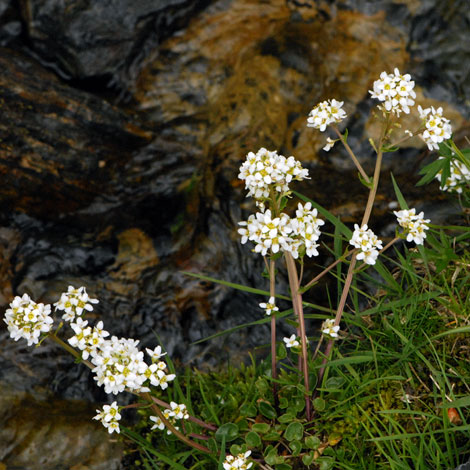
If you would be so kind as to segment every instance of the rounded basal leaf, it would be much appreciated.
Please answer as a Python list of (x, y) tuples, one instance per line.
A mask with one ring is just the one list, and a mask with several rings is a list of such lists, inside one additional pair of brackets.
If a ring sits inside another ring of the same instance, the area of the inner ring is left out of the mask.
[(284, 462), (285, 463), (276, 464), (274, 468), (276, 469), (274, 470), (291, 470), (292, 468), (292, 466), (291, 465)]
[(313, 400), (313, 405), (315, 409), (316, 410), (322, 412), (320, 411), (324, 411), (326, 404), (325, 400), (319, 397)]
[(277, 348), (277, 352), (276, 354), (277, 360), (281, 360), (287, 357), (287, 351), (284, 343), (279, 343), (278, 347)]
[(298, 440), (294, 440), (289, 443), (289, 446), (292, 451), (292, 455), (295, 456), (299, 455), (302, 449), (302, 445), (300, 441)]
[(258, 412), (256, 406), (253, 404), (245, 404), (240, 407), (240, 415), (243, 416), (250, 417), (254, 417), (256, 416)]
[(232, 423), (226, 423), (219, 427), (215, 434), (217, 441), (221, 442), (224, 436), (225, 438), (225, 442), (229, 442), (235, 440), (238, 436), (239, 433), (237, 424)]
[(305, 406), (305, 401), (304, 397), (297, 397), (291, 402), (291, 406), (298, 412), (303, 411), (303, 410)]
[(344, 379), (341, 377), (329, 377), (326, 382), (325, 384), (325, 388), (329, 390), (332, 389), (336, 389), (341, 388), (344, 382)]
[(307, 454), (306, 453), (303, 457), (302, 455), (302, 461), (305, 466), (310, 466), (312, 463), (314, 459), (314, 454), (315, 453), (311, 452)]
[(289, 424), (284, 433), (284, 437), (289, 441), (297, 440), (301, 440), (303, 436), (304, 429), (302, 424), (299, 422), (293, 422)]
[(265, 461), (267, 464), (272, 466), (277, 464), (281, 464), (284, 462), (284, 458), (278, 455), (277, 450), (278, 449), (272, 448), (265, 456)]
[(269, 403), (265, 402), (260, 402), (258, 405), (260, 413), (264, 416), (269, 419), (273, 419), (275, 418), (277, 414), (275, 410)]
[(263, 436), (264, 441), (265, 440), (272, 441), (276, 441), (280, 439), (280, 433), (277, 432), (273, 430), (271, 430)]
[(252, 427), (252, 431), (263, 434), (267, 433), (270, 429), (270, 425), (266, 423), (254, 423)]
[(289, 423), (293, 421), (296, 417), (293, 413), (287, 412), (279, 417), (278, 420), (281, 423)]
[(250, 431), (245, 437), (245, 441), (248, 447), (261, 447), (261, 440), (260, 435), (253, 431)]
[(258, 378), (255, 384), (257, 389), (261, 395), (263, 395), (269, 391), (270, 391), (270, 388), (268, 382), (264, 379), (260, 377), (261, 378)]
[(214, 438), (210, 438), (207, 442), (207, 446), (212, 452), (217, 453), (218, 451), (218, 446), (216, 441)]
[(305, 439), (305, 445), (307, 448), (314, 449), (314, 450), (318, 449), (321, 443), (321, 440), (316, 436), (307, 436)]
[(232, 444), (230, 448), (230, 453), (233, 455), (237, 455), (243, 452), (242, 447), (242, 446), (236, 444)]
[(289, 402), (287, 398), (285, 397), (281, 397), (279, 401), (279, 407), (280, 409), (284, 409), (288, 408), (289, 404)]

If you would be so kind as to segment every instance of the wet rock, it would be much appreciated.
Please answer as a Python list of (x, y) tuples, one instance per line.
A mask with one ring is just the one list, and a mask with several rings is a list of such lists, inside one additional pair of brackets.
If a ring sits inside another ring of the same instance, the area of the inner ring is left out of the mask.
[(209, 1), (175, 0), (141, 0), (137, 2), (130, 0), (95, 0), (91, 2), (84, 0), (75, 1), (71, 4), (58, 0), (24, 0), (22, 4), (22, 11), (27, 27), (30, 42), (34, 50), (45, 63), (51, 66), (61, 75), (67, 78), (83, 79), (89, 77), (112, 76), (138, 62), (144, 55), (149, 45), (153, 46), (176, 29), (184, 26), (195, 12), (205, 6)]
[(264, 147), (278, 149), (303, 161), (319, 162), (318, 152), (324, 145), (324, 135), (306, 127), (306, 116), (315, 103), (332, 96), (346, 101), (346, 107), (350, 113), (365, 98), (373, 80), (391, 63), (402, 68), (408, 60), (403, 33), (388, 24), (383, 11), (371, 16), (348, 10), (338, 10), (323, 4), (293, 11), (286, 2), (280, 0), (263, 4), (250, 0), (237, 0), (230, 3), (217, 1), (190, 24), (184, 33), (164, 41), (136, 79), (134, 96), (139, 110), (143, 111), (155, 121), (178, 129), (182, 122), (187, 123), (197, 145), (209, 158), (205, 163), (205, 182), (209, 191), (222, 180), (233, 181), (241, 161), (248, 151)]
[(1, 98), (0, 129), (0, 172), (4, 183), (0, 188), (2, 210), (4, 214), (12, 210), (23, 210), (32, 215), (39, 215), (52, 219), (62, 213), (67, 213), (89, 204), (97, 194), (104, 193), (117, 168), (127, 160), (135, 149), (148, 142), (152, 133), (140, 127), (132, 118), (100, 99), (83, 92), (74, 90), (60, 83), (53, 74), (45, 71), (33, 60), (7, 49), (0, 49), (0, 67), (2, 71), (0, 79)]
[(21, 17), (17, 3), (13, 0), (0, 0), (0, 46), (5, 46), (15, 41), (20, 35), (22, 31)]
[(122, 453), (122, 446), (106, 432), (102, 426), (91, 418), (96, 414), (95, 407), (82, 401), (68, 401), (50, 398), (41, 400), (26, 393), (7, 387), (3, 383), (0, 389), (0, 454), (0, 467), (27, 470), (40, 468), (44, 470), (63, 468), (74, 470), (119, 470)]

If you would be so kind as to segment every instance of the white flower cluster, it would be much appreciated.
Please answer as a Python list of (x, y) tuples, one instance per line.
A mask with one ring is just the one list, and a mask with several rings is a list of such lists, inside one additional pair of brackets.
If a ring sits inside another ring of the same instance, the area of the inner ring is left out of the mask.
[(286, 213), (281, 213), (279, 217), (272, 218), (272, 214), (269, 209), (264, 212), (259, 212), (254, 215), (250, 215), (247, 221), (238, 222), (242, 227), (237, 232), (242, 236), (241, 243), (244, 244), (249, 240), (255, 243), (255, 247), (254, 251), (265, 256), (269, 251), (274, 254), (282, 250), (291, 253), (294, 258), (298, 258), (302, 248), (308, 256), (318, 256), (317, 246), (320, 246), (316, 243), (321, 233), (319, 227), (324, 224), (323, 220), (317, 218), (318, 213), (316, 209), (312, 209), (311, 203), (303, 205), (299, 202), (296, 214), (296, 218), (290, 218)]
[(338, 325), (335, 326), (335, 320), (333, 319), (328, 319), (327, 321), (326, 319), (322, 326), (322, 332), (323, 334), (335, 339), (339, 337), (338, 333), (340, 329), (340, 326)]
[(300, 181), (308, 177), (308, 170), (303, 168), (300, 163), (292, 156), (287, 158), (276, 151), (269, 151), (262, 147), (257, 153), (249, 152), (245, 161), (240, 168), (239, 178), (245, 181), (245, 186), (248, 191), (247, 197), (252, 196), (262, 203), (263, 200), (269, 198), (271, 188), (283, 195), (289, 192), (289, 183), (293, 180)]
[(103, 330), (103, 322), (99, 321), (97, 325), (92, 328), (88, 326), (88, 322), (83, 320), (81, 317), (78, 317), (75, 323), (71, 323), (71, 327), (74, 331), (75, 335), (67, 340), (70, 345), (82, 351), (82, 359), (87, 360), (90, 356), (94, 357), (99, 353), (99, 349), (102, 347), (106, 337), (109, 336), (109, 332)]
[(10, 308), (6, 310), (4, 321), (6, 324), (11, 337), (16, 341), (22, 338), (27, 339), (28, 346), (39, 343), (40, 334), (50, 331), (53, 320), (50, 316), (51, 310), (51, 305), (38, 304), (32, 300), (26, 293), (22, 297), (16, 296), (10, 304)]
[(425, 230), (428, 230), (429, 228), (427, 224), (430, 222), (430, 219), (424, 219), (424, 213), (422, 212), (416, 215), (416, 211), (414, 208), (409, 210), (394, 211), (395, 216), (396, 215), (399, 225), (405, 229), (404, 234), (406, 234), (406, 240), (409, 242), (414, 241), (418, 245), (423, 243), (426, 236)]
[(270, 316), (272, 312), (280, 311), (279, 310), (279, 309), (275, 304), (275, 297), (271, 296), (266, 304), (263, 302), (259, 304), (259, 307), (265, 310), (266, 315)]
[(353, 235), (349, 243), (355, 247), (361, 250), (357, 257), (358, 260), (364, 260), (365, 264), (374, 265), (379, 254), (379, 250), (383, 248), (382, 243), (368, 226), (365, 224), (360, 227), (355, 223)]
[[(442, 190), (452, 192), (462, 193), (463, 187), (470, 184), (470, 169), (465, 165), (458, 160), (452, 159), (450, 162), (450, 175), (446, 180)], [(442, 177), (442, 169), (437, 175), (436, 173), (436, 177), (441, 183)], [(439, 157), (439, 159), (443, 159), (445, 157)]]
[(300, 345), (300, 344), (295, 334), (294, 334), (289, 337), (284, 337), (283, 340), (285, 342), (285, 346), (288, 348), (296, 347)]
[(411, 76), (408, 74), (402, 75), (396, 67), (393, 74), (387, 74), (385, 71), (380, 74), (380, 79), (375, 81), (373, 85), (373, 90), (369, 90), (373, 99), (374, 98), (384, 103), (378, 107), (388, 112), (391, 112), (399, 116), (401, 112), (409, 114), (411, 106), (415, 104), (416, 93), (414, 91), (415, 82), (411, 80)]
[(420, 116), (424, 123), (425, 127), (422, 137), (430, 150), (439, 150), (439, 143), (451, 138), (452, 128), (451, 130), (450, 120), (442, 116), (442, 107), (438, 107), (437, 111), (434, 107), (423, 109), (418, 105), (418, 109)]
[[(175, 429), (179, 430), (179, 426), (176, 426), (176, 420), (189, 419), (189, 414), (187, 413), (186, 404), (178, 404), (175, 402), (170, 402), (170, 409), (163, 410), (163, 414), (166, 420), (170, 422), (175, 428)], [(150, 416), (150, 420), (156, 423), (152, 426), (151, 430), (158, 429), (162, 430), (165, 429), (165, 425), (159, 416)], [(172, 434), (172, 432), (168, 429), (166, 434)]]
[(68, 286), (68, 290), (67, 293), (62, 293), (59, 301), (54, 304), (56, 310), (62, 310), (65, 312), (62, 317), (64, 321), (72, 322), (76, 316), (81, 316), (84, 310), (89, 311), (93, 310), (92, 304), (97, 304), (99, 300), (90, 298), (86, 292), (85, 286), (77, 289), (72, 286)]
[(307, 119), (307, 126), (315, 128), (325, 132), (327, 126), (333, 123), (338, 123), (347, 117), (346, 112), (342, 108), (344, 102), (340, 102), (334, 99), (324, 101), (318, 104), (311, 110)]
[(98, 409), (96, 412), (98, 413), (93, 419), (101, 421), (104, 427), (107, 428), (110, 434), (114, 432), (120, 433), (119, 421), (121, 418), (116, 400), (110, 405), (104, 405), (102, 411)]
[(251, 455), (251, 451), (247, 451), (247, 452), (239, 454), (236, 457), (231, 454), (227, 455), (223, 465), (224, 470), (247, 470), (252, 467), (253, 463), (247, 461), (248, 457)]
[(149, 391), (149, 388), (145, 385), (148, 380), (153, 386), (159, 386), (163, 389), (168, 388), (168, 382), (174, 380), (175, 374), (166, 374), (167, 366), (164, 361), (154, 362), (149, 366), (143, 359), (143, 353), (137, 347), (139, 341), (133, 339), (119, 338), (112, 336), (110, 340), (104, 340), (92, 357), (91, 361), (96, 367), (91, 371), (95, 373), (95, 378), (99, 386), (104, 386), (106, 393), (111, 393), (115, 394), (125, 391), (142, 392)]

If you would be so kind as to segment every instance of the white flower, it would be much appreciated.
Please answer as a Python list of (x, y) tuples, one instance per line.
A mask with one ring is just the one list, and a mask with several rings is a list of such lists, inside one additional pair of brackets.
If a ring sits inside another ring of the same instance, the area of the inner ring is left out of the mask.
[(157, 416), (150, 416), (150, 420), (154, 422), (155, 423), (151, 428), (151, 430), (159, 429), (160, 430), (164, 430), (165, 428), (165, 426), (162, 420)]
[[(325, 101), (318, 104), (311, 110), (307, 119), (307, 126), (318, 129), (323, 132), (329, 124), (340, 122), (347, 117), (345, 112), (342, 108), (344, 102), (339, 102), (334, 99)], [(331, 145), (327, 151), (333, 146)]]
[(290, 336), (292, 337), (286, 338), (288, 337), (284, 337), (283, 340), (286, 344), (286, 347), (289, 348), (296, 347), (300, 345), (299, 341), (296, 339), (296, 335), (294, 334)]
[(261, 303), (260, 302), (259, 307), (265, 310), (266, 315), (270, 316), (272, 312), (280, 311), (279, 310), (279, 309), (275, 304), (275, 297), (272, 296), (268, 299), (270, 300), (266, 303)]
[(153, 350), (146, 348), (146, 351), (148, 355), (150, 355), (152, 362), (156, 362), (162, 357), (168, 353), (164, 352), (162, 354), (162, 350), (161, 346), (158, 346)]
[(109, 336), (109, 332), (103, 330), (103, 322), (99, 321), (97, 325), (93, 329), (88, 326), (88, 322), (79, 317), (78, 317), (74, 323), (71, 323), (71, 327), (74, 331), (75, 335), (68, 339), (68, 343), (82, 351), (82, 359), (87, 360), (91, 356), (95, 356), (104, 342), (106, 337)]
[(50, 316), (51, 310), (51, 305), (38, 304), (32, 300), (26, 293), (22, 297), (16, 296), (10, 304), (10, 308), (6, 310), (4, 321), (7, 325), (11, 337), (16, 341), (22, 338), (27, 339), (28, 346), (39, 343), (40, 334), (50, 331), (53, 320)]
[[(168, 421), (177, 429), (179, 429), (176, 425), (176, 420), (189, 419), (189, 415), (186, 409), (186, 405), (182, 404), (178, 404), (175, 402), (170, 402), (170, 409), (165, 409), (163, 412), (164, 418)], [(156, 423), (152, 426), (151, 430), (159, 429), (160, 430), (165, 430), (165, 425), (159, 416), (150, 416), (150, 420)], [(171, 434), (171, 430), (167, 430), (167, 434)]]
[(225, 462), (224, 460), (223, 465), (224, 470), (247, 470), (252, 467), (253, 463), (252, 462), (248, 463), (247, 460), (250, 455), (251, 455), (251, 451), (247, 451), (247, 452), (239, 454), (236, 457), (230, 454), (226, 456)]
[(178, 404), (175, 402), (170, 402), (171, 409), (171, 413), (170, 416), (172, 416), (176, 419), (189, 419), (189, 415), (187, 412), (186, 405), (184, 404)]
[(368, 227), (365, 223), (361, 228), (355, 223), (353, 235), (349, 243), (355, 247), (361, 250), (357, 256), (357, 260), (364, 260), (365, 264), (374, 265), (379, 254), (379, 250), (383, 249), (382, 242)]
[(416, 209), (413, 209), (408, 210), (394, 211), (394, 213), (400, 226), (404, 228), (404, 235), (406, 235), (406, 240), (409, 242), (414, 241), (418, 245), (424, 243), (424, 239), (426, 238), (426, 234), (425, 230), (429, 229), (428, 225), (431, 219), (424, 219), (424, 213), (422, 212), (416, 215)]
[(119, 421), (121, 418), (116, 400), (110, 405), (104, 405), (102, 410), (95, 410), (98, 414), (92, 419), (100, 420), (105, 428), (107, 428), (110, 434), (114, 432), (120, 433)]
[(373, 86), (373, 90), (368, 90), (373, 99), (374, 98), (384, 103), (378, 107), (384, 111), (393, 113), (399, 116), (401, 112), (408, 114), (411, 106), (415, 104), (414, 99), (416, 98), (416, 94), (413, 89), (415, 85), (414, 81), (411, 81), (411, 77), (409, 74), (401, 75), (396, 67), (393, 74), (389, 74), (382, 72), (379, 79), (374, 82)]
[[(443, 191), (462, 193), (463, 187), (467, 186), (470, 182), (470, 169), (465, 165), (455, 158), (450, 161), (450, 174), (444, 184), (442, 188)], [(436, 173), (436, 177), (441, 183), (442, 177), (442, 169), (437, 175)], [(439, 157), (439, 159), (443, 159), (445, 157)]]
[(296, 213), (296, 217), (291, 219), (287, 214), (282, 213), (277, 217), (273, 219), (270, 209), (264, 212), (259, 212), (254, 215), (250, 215), (247, 221), (238, 222), (241, 227), (238, 232), (241, 236), (241, 243), (244, 244), (249, 240), (255, 243), (255, 252), (260, 253), (264, 256), (282, 251), (291, 253), (294, 258), (299, 258), (299, 249), (308, 256), (318, 256), (317, 248), (320, 244), (316, 243), (319, 238), (321, 233), (319, 228), (325, 222), (317, 217), (318, 214), (316, 209), (312, 209), (311, 202), (304, 205), (299, 203)]
[(418, 110), (421, 118), (426, 128), (422, 134), (423, 141), (428, 145), (429, 150), (438, 150), (439, 146), (438, 144), (451, 138), (452, 129), (449, 120), (442, 116), (442, 107), (439, 107), (437, 110), (433, 107), (422, 110), (421, 106), (418, 106)]
[(333, 338), (338, 338), (338, 333), (340, 329), (339, 325), (335, 326), (335, 320), (333, 319), (328, 319), (327, 321), (326, 319), (322, 326), (322, 333)]
[(308, 170), (303, 168), (300, 163), (293, 156), (287, 157), (277, 154), (277, 151), (269, 151), (262, 147), (257, 153), (249, 152), (245, 161), (240, 168), (239, 179), (244, 180), (248, 195), (254, 197), (257, 201), (258, 205), (263, 206), (263, 201), (270, 197), (270, 190), (273, 189), (282, 195), (289, 193), (289, 183), (293, 180), (300, 181), (308, 177)]
[(91, 362), (96, 366), (92, 371), (99, 386), (104, 386), (106, 393), (110, 393), (117, 394), (125, 390), (133, 392), (141, 392), (151, 390), (144, 384), (148, 381), (155, 386), (159, 386), (163, 389), (168, 388), (168, 382), (175, 378), (175, 374), (167, 374), (164, 372), (165, 364), (162, 360), (163, 368), (154, 363), (149, 366), (143, 361), (143, 353), (137, 347), (139, 341), (112, 336), (110, 340), (104, 340), (95, 354), (91, 357)]
[(84, 310), (89, 311), (93, 310), (92, 304), (98, 303), (98, 300), (90, 298), (86, 292), (85, 286), (77, 289), (69, 285), (67, 293), (62, 293), (59, 301), (54, 304), (56, 310), (61, 310), (65, 311), (62, 317), (65, 321), (72, 322), (75, 318), (75, 316), (81, 316)]
[(326, 145), (323, 148), (324, 151), (328, 152), (335, 144), (337, 140), (332, 139), (329, 137), (328, 136), (327, 141)]

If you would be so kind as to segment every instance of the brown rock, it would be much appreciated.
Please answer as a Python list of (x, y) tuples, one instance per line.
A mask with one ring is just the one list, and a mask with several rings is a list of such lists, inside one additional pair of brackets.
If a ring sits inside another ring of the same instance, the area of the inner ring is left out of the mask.
[(65, 86), (53, 75), (40, 67), (34, 61), (8, 49), (0, 49), (0, 87), (1, 93), (0, 106), (0, 175), (3, 181), (0, 190), (1, 205), (4, 210), (18, 209), (26, 211), (31, 215), (39, 215), (50, 217), (75, 210), (86, 205), (98, 194), (105, 191), (119, 166), (128, 159), (133, 150), (147, 142), (152, 135), (135, 123), (132, 118), (100, 99)]

